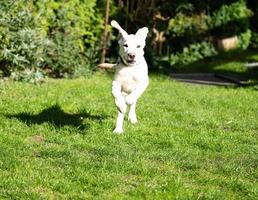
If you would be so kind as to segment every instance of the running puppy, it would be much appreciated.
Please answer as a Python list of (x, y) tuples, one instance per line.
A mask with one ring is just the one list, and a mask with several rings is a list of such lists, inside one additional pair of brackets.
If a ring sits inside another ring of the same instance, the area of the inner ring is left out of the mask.
[(129, 34), (124, 30), (121, 27), (115, 20), (111, 21), (111, 26), (115, 28), (120, 32), (121, 36), (118, 42), (120, 47), (119, 52), (120, 60), (115, 66), (116, 72), (112, 84), (112, 94), (114, 98), (116, 105), (118, 109), (118, 115), (114, 132), (119, 134), (123, 132), (123, 126), (124, 116), (127, 109), (127, 104), (130, 108), (128, 116), (128, 120), (133, 124), (137, 123), (137, 117), (135, 112), (137, 100), (143, 93), (147, 87), (149, 83), (148, 72), (148, 67), (144, 57), (144, 52), (145, 42), (148, 32), (148, 28), (144, 27), (140, 29), (134, 34)]

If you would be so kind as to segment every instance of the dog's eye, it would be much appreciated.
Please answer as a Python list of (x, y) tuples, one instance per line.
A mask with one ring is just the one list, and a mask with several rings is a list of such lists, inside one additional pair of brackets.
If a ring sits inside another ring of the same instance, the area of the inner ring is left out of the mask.
[(139, 48), (142, 46), (138, 45), (135, 47)]
[(127, 48), (129, 46), (127, 44), (123, 44), (125, 45), (123, 46)]

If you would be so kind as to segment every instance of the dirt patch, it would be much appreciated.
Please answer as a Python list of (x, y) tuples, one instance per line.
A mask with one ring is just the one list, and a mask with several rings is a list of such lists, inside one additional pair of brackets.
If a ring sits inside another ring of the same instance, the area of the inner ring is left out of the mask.
[(26, 143), (33, 144), (40, 144), (44, 142), (45, 140), (46, 139), (42, 136), (38, 135), (34, 135), (34, 136), (27, 137), (25, 140)]

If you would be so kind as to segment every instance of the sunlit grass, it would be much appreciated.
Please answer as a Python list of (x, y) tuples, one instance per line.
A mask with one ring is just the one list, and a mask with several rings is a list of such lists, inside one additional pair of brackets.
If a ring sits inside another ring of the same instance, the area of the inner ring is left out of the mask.
[(50, 80), (41, 85), (7, 82), (0, 84), (0, 197), (12, 199), (85, 199), (89, 198), (100, 199), (204, 199), (257, 199), (257, 168), (258, 96), (257, 91), (252, 88), (230, 88), (207, 86), (191, 85), (175, 82), (165, 77), (151, 76), (150, 86), (139, 101), (137, 109), (139, 123), (135, 125), (125, 122), (125, 133), (121, 135), (112, 134), (116, 117), (116, 111), (111, 94), (111, 78), (104, 74), (98, 74), (89, 79), (63, 80)]

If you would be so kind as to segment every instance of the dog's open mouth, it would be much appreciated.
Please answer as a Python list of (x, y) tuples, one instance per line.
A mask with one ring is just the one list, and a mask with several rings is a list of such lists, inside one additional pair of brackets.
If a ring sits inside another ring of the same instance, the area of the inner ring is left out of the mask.
[(137, 62), (134, 60), (127, 60), (127, 63), (130, 64), (135, 64)]

